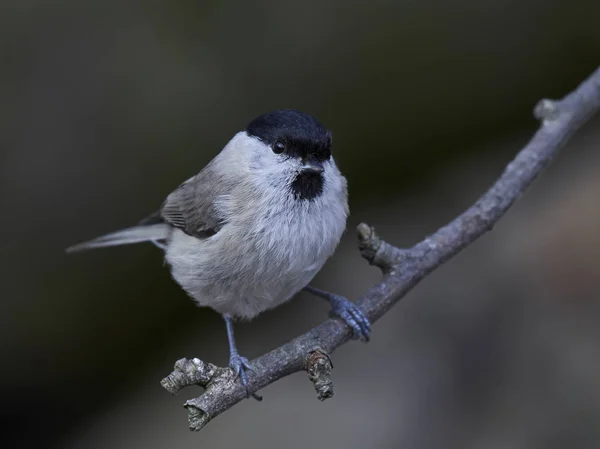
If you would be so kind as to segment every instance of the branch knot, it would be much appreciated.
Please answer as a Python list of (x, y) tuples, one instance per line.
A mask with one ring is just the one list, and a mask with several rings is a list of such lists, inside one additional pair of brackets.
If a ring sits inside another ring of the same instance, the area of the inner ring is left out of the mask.
[(178, 393), (182, 389), (188, 386), (197, 385), (205, 387), (214, 377), (218, 367), (210, 363), (206, 363), (197, 358), (189, 359), (184, 358), (177, 360), (174, 366), (174, 371), (165, 378), (161, 380), (161, 386), (174, 395)]

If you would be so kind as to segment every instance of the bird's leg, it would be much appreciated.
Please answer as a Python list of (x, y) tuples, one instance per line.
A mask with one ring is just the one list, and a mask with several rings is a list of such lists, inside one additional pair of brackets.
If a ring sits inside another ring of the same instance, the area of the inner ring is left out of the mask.
[[(230, 315), (224, 314), (223, 318), (226, 324), (230, 353), (229, 368), (232, 369), (236, 377), (240, 377), (243, 386), (247, 388), (247, 370), (252, 371), (247, 358), (239, 355), (235, 342), (233, 327), (233, 321)], [(262, 397), (253, 393), (252, 396), (256, 399), (260, 401)]]
[(233, 370), (236, 377), (240, 377), (243, 385), (247, 386), (247, 380), (246, 369), (251, 369), (247, 358), (240, 356), (236, 347), (233, 328), (233, 322), (231, 316), (227, 315), (223, 315), (226, 325), (230, 354), (229, 367)]
[(327, 292), (307, 285), (304, 290), (314, 295), (322, 298), (328, 301), (332, 305), (331, 314), (341, 318), (353, 329), (353, 338), (368, 341), (371, 330), (369, 319), (363, 313), (358, 306), (342, 296)]

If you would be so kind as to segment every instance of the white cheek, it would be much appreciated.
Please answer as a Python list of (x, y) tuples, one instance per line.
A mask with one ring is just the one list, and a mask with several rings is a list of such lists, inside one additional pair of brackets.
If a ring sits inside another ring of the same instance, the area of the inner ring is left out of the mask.
[(275, 154), (271, 152), (271, 154), (256, 155), (254, 159), (254, 163), (251, 168), (251, 175), (255, 184), (267, 187), (273, 189), (281, 189), (290, 184), (298, 170), (289, 158)]

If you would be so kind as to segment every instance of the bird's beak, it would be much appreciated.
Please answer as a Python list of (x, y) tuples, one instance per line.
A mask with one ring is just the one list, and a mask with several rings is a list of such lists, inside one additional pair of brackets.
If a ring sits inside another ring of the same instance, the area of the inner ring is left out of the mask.
[(300, 171), (303, 173), (317, 174), (321, 174), (324, 172), (324, 168), (322, 163), (317, 161), (311, 161), (307, 163), (306, 163), (301, 166)]

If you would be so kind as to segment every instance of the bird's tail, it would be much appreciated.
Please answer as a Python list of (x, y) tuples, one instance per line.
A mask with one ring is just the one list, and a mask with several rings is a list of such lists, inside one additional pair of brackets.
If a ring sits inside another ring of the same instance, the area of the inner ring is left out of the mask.
[(137, 243), (149, 241), (160, 247), (159, 241), (164, 240), (168, 237), (169, 229), (168, 225), (164, 223), (139, 226), (128, 228), (104, 235), (92, 240), (74, 245), (66, 249), (67, 253), (103, 247), (117, 246)]

